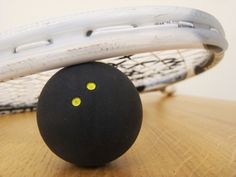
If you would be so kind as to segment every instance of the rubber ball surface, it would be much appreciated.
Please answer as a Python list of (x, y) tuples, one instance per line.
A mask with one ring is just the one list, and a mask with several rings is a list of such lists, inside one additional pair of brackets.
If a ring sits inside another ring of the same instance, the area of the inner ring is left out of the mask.
[(65, 160), (80, 166), (98, 166), (103, 165), (117, 158), (127, 151), (132, 145), (136, 139), (140, 130), (142, 121), (142, 107), (140, 98), (136, 89), (132, 83), (122, 72), (111, 66), (103, 63), (92, 62), (78, 65), (65, 68), (56, 73), (47, 83), (43, 89), (40, 96), (37, 109), (37, 121), (40, 133), (45, 142), (54, 153)]

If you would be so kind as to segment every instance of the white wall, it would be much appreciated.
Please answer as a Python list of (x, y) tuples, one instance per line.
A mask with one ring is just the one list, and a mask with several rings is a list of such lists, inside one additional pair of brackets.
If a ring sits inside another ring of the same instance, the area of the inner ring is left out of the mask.
[(229, 44), (229, 48), (223, 61), (213, 69), (197, 77), (178, 84), (177, 87), (178, 93), (183, 94), (203, 96), (231, 100), (236, 100), (236, 77), (236, 57), (235, 59), (236, 51), (236, 14), (235, 10), (236, 4), (234, 0), (161, 0), (115, 0), (117, 1), (109, 0), (38, 0), (0, 0), (0, 32), (23, 24), (26, 24), (43, 19), (53, 17), (95, 9), (126, 6), (141, 5), (171, 5), (184, 6), (196, 8), (206, 11), (217, 17), (224, 26)]

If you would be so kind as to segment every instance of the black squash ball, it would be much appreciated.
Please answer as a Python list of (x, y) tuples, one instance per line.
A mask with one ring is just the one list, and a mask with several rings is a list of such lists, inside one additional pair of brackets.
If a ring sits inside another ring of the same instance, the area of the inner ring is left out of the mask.
[(40, 133), (45, 142), (54, 153), (65, 160), (80, 166), (98, 166), (103, 165), (117, 158), (127, 151), (134, 142), (140, 130), (142, 121), (142, 107), (139, 95), (135, 87), (132, 83), (122, 72), (111, 66), (103, 63), (91, 62), (92, 63), (81, 64), (65, 68), (56, 73), (47, 83), (43, 89), (39, 98), (37, 109), (37, 121)]

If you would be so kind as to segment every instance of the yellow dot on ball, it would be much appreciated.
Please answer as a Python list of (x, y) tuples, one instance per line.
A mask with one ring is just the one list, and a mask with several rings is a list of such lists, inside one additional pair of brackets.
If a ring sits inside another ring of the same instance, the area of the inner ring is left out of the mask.
[(81, 99), (78, 97), (72, 99), (72, 104), (74, 107), (78, 107), (81, 103)]
[(96, 83), (92, 82), (88, 82), (86, 86), (88, 90), (92, 91), (96, 89)]

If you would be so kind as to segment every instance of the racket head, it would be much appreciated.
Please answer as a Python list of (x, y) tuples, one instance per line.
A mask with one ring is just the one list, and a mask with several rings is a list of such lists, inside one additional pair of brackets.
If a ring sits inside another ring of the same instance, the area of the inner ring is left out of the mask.
[(5, 111), (21, 110), (27, 108), (34, 109), (37, 102), (38, 96), (43, 86), (50, 77), (60, 68), (71, 65), (90, 61), (99, 60), (105, 63), (110, 64), (124, 72), (133, 82), (140, 92), (155, 90), (160, 90), (167, 86), (194, 76), (207, 70), (215, 65), (223, 58), (224, 52), (227, 48), (227, 43), (223, 29), (220, 23), (212, 16), (204, 12), (198, 10), (178, 7), (136, 7), (132, 8), (127, 8), (86, 13), (69, 17), (64, 17), (52, 20), (41, 22), (12, 31), (0, 34), (0, 80), (2, 81), (0, 89), (0, 110)]

